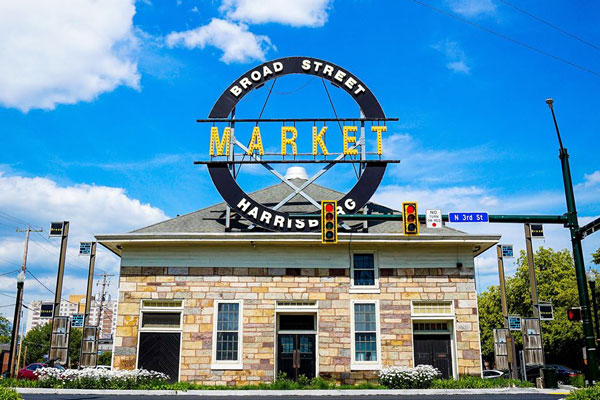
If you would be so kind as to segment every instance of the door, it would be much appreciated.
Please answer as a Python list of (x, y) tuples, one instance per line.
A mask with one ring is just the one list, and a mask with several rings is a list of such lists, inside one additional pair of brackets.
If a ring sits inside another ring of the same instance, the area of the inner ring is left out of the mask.
[(414, 335), (414, 345), (415, 365), (431, 365), (436, 368), (441, 372), (443, 378), (447, 379), (452, 377), (452, 369), (451, 344), (450, 335), (436, 335), (421, 334), (417, 335)]
[(311, 378), (315, 377), (316, 364), (315, 343), (315, 334), (278, 334), (278, 373), (283, 372), (290, 378), (295, 380), (301, 375)]
[(171, 382), (178, 382), (180, 350), (180, 333), (165, 333), (141, 332), (140, 337), (138, 361), (138, 368), (160, 372), (167, 374), (170, 378)]

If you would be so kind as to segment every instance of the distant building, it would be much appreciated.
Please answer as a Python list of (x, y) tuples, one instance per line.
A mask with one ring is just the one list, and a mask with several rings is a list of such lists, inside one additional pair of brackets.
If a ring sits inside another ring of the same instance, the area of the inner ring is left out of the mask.
[[(103, 306), (102, 319), (102, 323), (100, 329), (100, 338), (111, 338), (114, 334), (116, 325), (116, 321), (117, 301), (105, 301)], [(27, 314), (26, 329), (27, 331), (38, 326), (43, 325), (51, 321), (51, 316), (44, 316), (42, 312), (42, 305), (53, 304), (53, 300), (45, 300), (41, 301), (33, 301), (28, 306), (29, 309)], [(72, 317), (75, 314), (83, 314), (85, 309), (85, 295), (70, 295), (68, 300), (62, 299), (60, 306), (60, 315)], [(99, 318), (99, 303), (92, 299), (90, 314), (90, 324), (96, 325)]]

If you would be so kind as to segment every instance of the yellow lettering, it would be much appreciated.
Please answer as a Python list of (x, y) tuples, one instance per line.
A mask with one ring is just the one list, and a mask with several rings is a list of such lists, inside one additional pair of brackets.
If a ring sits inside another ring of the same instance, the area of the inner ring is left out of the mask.
[(329, 154), (324, 142), (323, 137), (327, 130), (327, 126), (324, 126), (320, 131), (318, 135), (317, 132), (317, 127), (313, 125), (312, 131), (312, 135), (313, 141), (312, 139), (313, 148), (312, 153), (313, 155), (317, 155), (317, 146), (320, 146), (323, 155), (327, 155)]
[(356, 143), (356, 137), (354, 136), (350, 136), (349, 137), (348, 132), (356, 132), (358, 127), (354, 126), (344, 126), (343, 129), (343, 154), (346, 155), (356, 155), (358, 154), (358, 150), (356, 148), (352, 149), (348, 147), (349, 142), (350, 143)]
[(225, 127), (222, 140), (220, 140), (217, 126), (211, 128), (210, 147), (210, 156), (215, 155), (215, 149), (216, 151), (216, 156), (229, 155), (230, 131), (230, 127)]
[(387, 130), (387, 126), (372, 126), (370, 131), (377, 132), (377, 154), (380, 155), (382, 154), (382, 132), (386, 132)]
[(264, 153), (261, 136), (259, 127), (255, 126), (253, 130), (252, 135), (248, 149), (248, 153), (249, 155), (253, 155), (255, 150), (258, 150), (260, 156), (264, 156)]
[[(283, 126), (281, 130), (281, 154), (286, 156), (287, 145), (292, 145), (292, 154), (297, 156), (297, 147), (296, 145), (297, 131), (295, 127), (291, 127)], [(292, 132), (292, 137), (288, 139), (287, 134), (288, 132)]]

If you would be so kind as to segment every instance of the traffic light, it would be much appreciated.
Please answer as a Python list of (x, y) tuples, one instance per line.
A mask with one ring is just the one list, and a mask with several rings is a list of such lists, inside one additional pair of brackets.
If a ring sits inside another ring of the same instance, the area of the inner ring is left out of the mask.
[(403, 223), (404, 235), (419, 235), (419, 231), (418, 210), (416, 202), (404, 202), (402, 208)]
[(325, 244), (333, 243), (337, 243), (337, 201), (321, 201), (321, 223), (322, 243)]
[(574, 308), (569, 308), (567, 311), (567, 317), (569, 321), (574, 322), (578, 322), (582, 320), (582, 318), (581, 307), (572, 307)]

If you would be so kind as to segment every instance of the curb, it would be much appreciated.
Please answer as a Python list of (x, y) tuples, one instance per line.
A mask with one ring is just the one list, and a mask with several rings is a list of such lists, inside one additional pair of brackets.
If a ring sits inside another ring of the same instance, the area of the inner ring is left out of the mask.
[(469, 395), (477, 394), (481, 395), (490, 394), (520, 395), (527, 394), (544, 394), (565, 395), (570, 394), (568, 390), (555, 389), (517, 388), (482, 389), (417, 389), (395, 390), (384, 389), (354, 390), (192, 390), (188, 391), (170, 390), (112, 390), (90, 389), (62, 389), (40, 388), (14, 388), (21, 394), (46, 394), (98, 395), (161, 396), (167, 395), (176, 396), (221, 397), (246, 397), (250, 396), (271, 397), (278, 397), (282, 396), (291, 397), (341, 396), (374, 396), (415, 395), (425, 396), (432, 395)]

